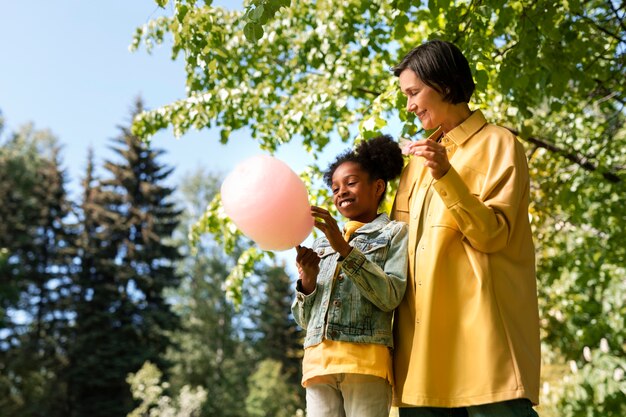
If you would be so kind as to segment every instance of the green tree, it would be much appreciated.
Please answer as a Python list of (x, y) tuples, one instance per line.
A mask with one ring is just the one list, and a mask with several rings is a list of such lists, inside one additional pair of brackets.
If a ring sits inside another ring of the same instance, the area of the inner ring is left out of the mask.
[(254, 366), (255, 355), (243, 336), (241, 322), (242, 311), (237, 311), (222, 289), (222, 285), (234, 263), (233, 256), (227, 256), (208, 234), (192, 248), (186, 237), (188, 229), (211, 201), (218, 190), (220, 177), (200, 169), (182, 178), (180, 185), (181, 202), (185, 208), (182, 218), (179, 236), (183, 258), (179, 263), (178, 273), (183, 277), (179, 287), (171, 291), (170, 296), (175, 301), (174, 308), (180, 319), (181, 326), (171, 335), (175, 345), (168, 351), (167, 359), (173, 364), (171, 382), (172, 392), (179, 392), (185, 386), (203, 386), (210, 394), (202, 405), (201, 415), (209, 417), (245, 417), (242, 402), (247, 391), (247, 377)]
[(248, 379), (249, 393), (245, 400), (245, 409), (251, 417), (294, 417), (299, 409), (300, 401), (299, 396), (293, 385), (288, 384), (282, 373), (283, 369), (280, 362), (272, 359), (266, 359), (258, 363), (257, 369)]
[(64, 415), (66, 386), (58, 377), (66, 366), (67, 342), (72, 314), (70, 301), (74, 231), (68, 223), (71, 211), (65, 188), (65, 175), (60, 165), (59, 144), (49, 131), (37, 131), (29, 124), (0, 144), (0, 250), (3, 257), (0, 268), (0, 308), (1, 314), (0, 351), (0, 406), (6, 416)]
[[(167, 371), (167, 363), (163, 361), (163, 355), (170, 343), (166, 333), (178, 327), (178, 321), (165, 298), (164, 288), (178, 285), (179, 278), (173, 267), (180, 255), (172, 241), (173, 232), (177, 226), (179, 213), (172, 201), (173, 190), (163, 184), (173, 169), (162, 166), (157, 160), (162, 152), (149, 147), (131, 134), (128, 128), (122, 127), (114, 149), (120, 162), (107, 161), (104, 165), (110, 177), (96, 180), (93, 176), (93, 163), (89, 162), (84, 184), (79, 250), (80, 270), (77, 274), (76, 324), (69, 376), (71, 388), (71, 415), (81, 416), (86, 415), (101, 416), (124, 415), (133, 408), (133, 400), (126, 380), (127, 374), (137, 371), (147, 359)], [(133, 111), (133, 116), (143, 109), (139, 99)]]
[(129, 414), (128, 417), (199, 417), (201, 406), (207, 397), (207, 392), (201, 387), (195, 389), (183, 385), (179, 397), (173, 398), (163, 394), (168, 390), (169, 384), (162, 381), (162, 372), (152, 363), (146, 362), (138, 372), (132, 373), (128, 376), (127, 381), (131, 388), (134, 398), (141, 401), (140, 405)]
[[(172, 15), (159, 17), (139, 28), (132, 45), (137, 49), (143, 41), (148, 49), (171, 36), (173, 57), (184, 54), (188, 96), (137, 117), (132, 130), (143, 138), (169, 126), (177, 137), (191, 128), (219, 127), (223, 144), (228, 142), (231, 131), (247, 127), (262, 149), (272, 152), (285, 143), (299, 139), (315, 159), (331, 139), (356, 140), (382, 132), (418, 138), (424, 134), (403, 109), (406, 103), (388, 69), (412, 48), (427, 39), (439, 38), (456, 42), (469, 59), (478, 88), (470, 107), (482, 109), (490, 120), (516, 132), (527, 147), (533, 181), (531, 216), (536, 238), (545, 367), (550, 393), (559, 392), (558, 397), (546, 394), (546, 412), (553, 406), (555, 415), (574, 416), (594, 408), (609, 416), (623, 415), (626, 402), (624, 391), (613, 387), (623, 383), (626, 355), (623, 300), (626, 289), (626, 212), (623, 207), (626, 133), (625, 122), (626, 4), (610, 0), (467, 1), (435, 0), (413, 2), (408, 0), (380, 1), (348, 0), (302, 1), (288, 5), (278, 0), (252, 0), (246, 3), (246, 12), (233, 12), (199, 2), (173, 1)], [(195, 240), (208, 230), (229, 250), (236, 237), (215, 198), (192, 232)], [(228, 281), (232, 295), (240, 296), (244, 278), (265, 255), (253, 248), (243, 252)], [(602, 371), (587, 374), (592, 380), (588, 387), (595, 395), (577, 395), (582, 386), (573, 370), (591, 366), (583, 355), (587, 348), (595, 355), (604, 339), (609, 349), (602, 353)], [(301, 175), (312, 185), (313, 200), (326, 198), (315, 186), (319, 168), (314, 164)]]
[(281, 371), (284, 379), (291, 384), (293, 390), (301, 394), (301, 408), (304, 408), (304, 391), (301, 387), (301, 362), (303, 350), (302, 342), (304, 335), (291, 316), (291, 307), (295, 294), (295, 284), (285, 270), (285, 265), (275, 265), (265, 267), (260, 275), (262, 293), (257, 304), (256, 311), (253, 315), (254, 327), (254, 334), (253, 341), (256, 351), (263, 360), (273, 360), (281, 364)]

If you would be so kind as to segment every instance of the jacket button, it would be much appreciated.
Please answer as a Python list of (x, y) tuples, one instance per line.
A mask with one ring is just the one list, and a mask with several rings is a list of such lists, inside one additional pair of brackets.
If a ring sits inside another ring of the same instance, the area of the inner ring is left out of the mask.
[(443, 191), (442, 189), (441, 194), (443, 197), (447, 196), (447, 193), (444, 189)]
[(333, 329), (330, 333), (331, 337), (337, 337), (338, 333), (338, 331), (334, 330)]
[(341, 306), (341, 300), (337, 300), (339, 299), (333, 301), (333, 303), (334, 305), (338, 307)]
[(339, 275), (337, 278), (338, 281), (342, 281), (344, 279), (343, 275)]

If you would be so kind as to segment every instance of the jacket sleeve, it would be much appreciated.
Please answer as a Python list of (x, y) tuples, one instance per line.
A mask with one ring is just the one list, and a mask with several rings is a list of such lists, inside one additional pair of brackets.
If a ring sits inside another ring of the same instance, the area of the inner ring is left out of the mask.
[(341, 268), (358, 288), (364, 296), (382, 311), (391, 311), (397, 307), (402, 299), (406, 288), (408, 265), (408, 228), (406, 224), (398, 222), (392, 237), (383, 269), (375, 263), (367, 259), (361, 251), (354, 247), (342, 262)]
[(297, 324), (302, 328), (306, 330), (311, 316), (311, 311), (317, 292), (317, 288), (310, 294), (306, 295), (301, 292), (301, 280), (297, 280), (296, 295), (291, 308), (292, 314)]
[(499, 146), (489, 157), (489, 166), (484, 170), (486, 174), (480, 190), (471, 190), (464, 181), (462, 175), (453, 167), (441, 178), (434, 182), (433, 186), (458, 225), (461, 232), (472, 247), (479, 251), (487, 253), (497, 252), (505, 248), (515, 230), (515, 220), (518, 216), (519, 209), (526, 209), (529, 186), (529, 180), (527, 162), (522, 146), (517, 140), (510, 140), (507, 145)]
[[(302, 292), (301, 281), (299, 278), (296, 285), (296, 293), (294, 301), (291, 308), (292, 314), (296, 322), (301, 328), (306, 330), (311, 317), (311, 313), (314, 302), (318, 292), (318, 284), (316, 287), (311, 293), (307, 295)], [(313, 242), (312, 249), (316, 251), (318, 244), (317, 240)]]

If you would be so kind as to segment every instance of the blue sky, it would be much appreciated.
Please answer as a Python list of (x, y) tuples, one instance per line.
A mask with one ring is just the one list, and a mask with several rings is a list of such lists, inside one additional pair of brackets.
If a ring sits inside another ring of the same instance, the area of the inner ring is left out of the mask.
[[(141, 95), (147, 108), (155, 108), (186, 96), (183, 61), (171, 61), (170, 43), (157, 47), (148, 55), (143, 48), (131, 54), (128, 48), (137, 27), (160, 15), (169, 12), (158, 8), (153, 0), (113, 0), (105, 2), (81, 1), (18, 1), (0, 0), (0, 108), (5, 124), (2, 137), (19, 129), (21, 125), (32, 122), (37, 130), (49, 129), (63, 145), (62, 160), (67, 173), (70, 196), (76, 200), (80, 192), (79, 184), (84, 175), (88, 148), (93, 147), (98, 167), (104, 160), (116, 157), (109, 149), (112, 139), (120, 134), (116, 126), (128, 124), (130, 109), (135, 98)], [(170, 185), (177, 185), (183, 176), (201, 165), (210, 171), (227, 175), (240, 161), (262, 152), (245, 130), (234, 132), (226, 146), (219, 143), (219, 132), (215, 130), (192, 131), (178, 139), (168, 130), (155, 135), (152, 140), (153, 146), (166, 150), (160, 161), (176, 168), (170, 180)], [(280, 148), (276, 155), (298, 173), (313, 160), (297, 140)], [(347, 145), (335, 139), (320, 158), (322, 166), (331, 161)], [(218, 0), (213, 3), (231, 8), (242, 8), (242, 1)], [(295, 259), (295, 250), (278, 254), (291, 267)]]
[[(114, 156), (109, 150), (110, 139), (118, 135), (117, 125), (128, 125), (129, 111), (135, 98), (141, 95), (147, 108), (155, 108), (186, 96), (183, 64), (181, 60), (172, 61), (169, 43), (155, 49), (150, 56), (143, 48), (133, 54), (128, 50), (135, 28), (168, 11), (158, 8), (153, 0), (113, 0), (106, 2), (76, 1), (1, 1), (0, 32), (1, 70), (0, 75), (0, 110), (5, 120), (4, 136), (28, 122), (33, 122), (36, 129), (50, 129), (64, 146), (62, 156), (70, 181), (70, 191), (75, 194), (84, 172), (88, 147), (94, 147), (97, 165)], [(217, 130), (193, 131), (177, 140), (168, 129), (153, 137), (152, 145), (167, 151), (160, 161), (176, 168), (172, 178), (174, 184), (181, 176), (199, 166), (225, 174), (245, 158), (262, 152), (244, 130), (234, 133), (228, 145), (220, 145)], [(286, 162), (297, 172), (313, 160), (296, 141), (281, 148), (276, 156)], [(242, 8), (241, 1), (221, 0), (213, 3), (231, 8)], [(337, 142), (324, 153), (330, 158), (347, 146)]]

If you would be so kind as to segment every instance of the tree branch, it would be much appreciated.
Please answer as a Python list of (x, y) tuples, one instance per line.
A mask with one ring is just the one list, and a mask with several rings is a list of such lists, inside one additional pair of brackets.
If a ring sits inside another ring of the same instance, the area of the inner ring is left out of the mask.
[(601, 31), (620, 42), (621, 43), (626, 43), (626, 39), (622, 39), (616, 34), (610, 31), (599, 25), (592, 19), (584, 15), (580, 14), (576, 14), (576, 15), (584, 20), (589, 22), (592, 26)]
[[(578, 165), (584, 169), (591, 172), (599, 171), (599, 167), (588, 159), (590, 158), (578, 153), (570, 152), (544, 140), (534, 137), (529, 137), (524, 139), (538, 147), (546, 149), (562, 156), (566, 159)], [(618, 183), (622, 181), (618, 174), (620, 170), (615, 171), (608, 171), (600, 172), (605, 179), (613, 183)], [(517, 136), (519, 136), (519, 131), (509, 127), (505, 127), (510, 131)]]
[[(618, 9), (615, 8), (612, 0), (606, 1), (613, 12), (618, 21), (620, 26), (622, 29), (622, 30), (626, 31), (626, 25), (623, 20), (623, 18), (619, 16)], [(623, 2), (621, 7), (624, 7), (624, 3)]]
[(382, 94), (382, 92), (378, 92), (361, 87), (358, 87), (353, 90), (358, 91), (367, 94), (378, 96)]

